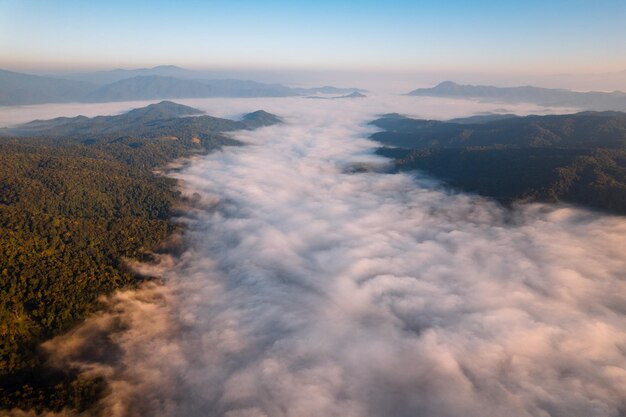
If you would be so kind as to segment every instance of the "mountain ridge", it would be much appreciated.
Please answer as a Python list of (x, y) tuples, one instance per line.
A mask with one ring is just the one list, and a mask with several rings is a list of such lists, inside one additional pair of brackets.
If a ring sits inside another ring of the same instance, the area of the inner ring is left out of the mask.
[(67, 80), (21, 73), (0, 69), (0, 105), (13, 105), (42, 104), (53, 100), (60, 103), (76, 101), (83, 97), (96, 86), (95, 85), (80, 81)]
[(522, 201), (566, 202), (615, 214), (626, 215), (626, 112), (593, 112), (587, 111), (569, 115), (527, 116), (508, 117), (489, 121), (468, 118), (449, 121), (413, 119), (396, 114), (386, 115), (370, 123), (384, 130), (373, 134), (371, 138), (381, 144), (377, 154), (390, 158), (395, 171), (421, 171), (438, 178), (452, 187), (492, 198), (506, 204)]
[(61, 137), (95, 137), (103, 135), (118, 135), (140, 137), (152, 137), (179, 136), (187, 139), (209, 135), (214, 132), (223, 132), (250, 129), (280, 123), (282, 119), (272, 114), (261, 110), (245, 114), (240, 121), (214, 117), (192, 107), (166, 100), (143, 107), (131, 110), (121, 114), (109, 116), (98, 116), (91, 118), (83, 116), (69, 117), (63, 117), (47, 120), (37, 120), (13, 127), (0, 129), (0, 136), (25, 136), (36, 137), (40, 136)]
[(532, 103), (544, 106), (563, 107), (576, 107), (581, 109), (603, 111), (609, 110), (626, 111), (626, 93), (618, 91), (608, 93), (596, 91), (580, 92), (563, 89), (555, 89), (531, 86), (499, 87), (484, 85), (459, 84), (452, 81), (444, 81), (431, 88), (420, 88), (410, 91), (405, 95), (416, 96), (480, 99), (505, 102), (523, 102)]
[(132, 70), (120, 69), (79, 74), (65, 78), (58, 76), (44, 76), (19, 73), (0, 69), (0, 106), (74, 102), (98, 102), (166, 99), (224, 97), (275, 97), (304, 96), (310, 94), (326, 93), (347, 94), (366, 91), (355, 88), (340, 88), (329, 86), (308, 88), (290, 87), (275, 83), (262, 83), (250, 80), (228, 79), (208, 79), (202, 73), (174, 66), (160, 66), (156, 67)]

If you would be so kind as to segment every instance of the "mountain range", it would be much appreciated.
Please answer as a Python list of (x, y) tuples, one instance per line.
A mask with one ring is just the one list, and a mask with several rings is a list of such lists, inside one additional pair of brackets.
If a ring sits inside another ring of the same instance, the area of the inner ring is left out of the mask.
[(500, 119), (478, 122), (475, 116), (467, 119), (455, 119), (448, 121), (414, 119), (395, 114), (385, 115), (371, 123), (385, 131), (372, 134), (372, 138), (388, 146), (416, 149), (485, 147), (516, 148), (567, 148), (572, 149), (601, 148), (626, 149), (626, 113), (618, 112), (594, 112), (588, 111), (575, 114), (539, 116), (533, 115), (522, 117), (510, 115)]
[(396, 114), (387, 114), (371, 123), (383, 130), (370, 136), (382, 145), (376, 152), (392, 159), (396, 171), (421, 171), (438, 178), (455, 188), (493, 198), (505, 204), (521, 201), (565, 202), (619, 214), (626, 214), (626, 112), (582, 112), (577, 114), (521, 117), (510, 115), (490, 120), (484, 115), (450, 121), (412, 119)]
[(339, 96), (308, 96), (305, 98), (314, 99), (329, 100), (344, 99), (348, 99), (363, 98), (367, 97), (367, 96), (357, 91), (355, 91), (350, 94)]
[(111, 116), (100, 116), (89, 118), (84, 116), (70, 117), (62, 117), (49, 120), (37, 120), (14, 127), (0, 129), (0, 135), (6, 136), (51, 137), (85, 138), (116, 135), (131, 137), (166, 137), (187, 139), (200, 138), (209, 133), (249, 129), (275, 124), (281, 122), (278, 117), (261, 110), (244, 115), (241, 121), (225, 119), (204, 115), (202, 111), (194, 108), (169, 101), (162, 102), (135, 109), (123, 114)]
[(499, 87), (480, 85), (464, 85), (455, 83), (451, 81), (445, 81), (431, 88), (420, 88), (409, 92), (408, 96), (421, 96), (477, 99), (509, 103), (517, 103), (522, 102), (555, 107), (573, 107), (585, 110), (592, 110), (603, 111), (607, 110), (626, 111), (626, 93), (618, 91), (612, 92), (580, 92), (568, 90), (544, 88), (531, 86), (509, 87)]
[(102, 71), (87, 73), (64, 74), (63, 76), (45, 76), (25, 74), (0, 69), (0, 105), (18, 105), (73, 102), (99, 102), (181, 98), (225, 97), (275, 97), (304, 96), (312, 94), (347, 94), (366, 91), (355, 88), (340, 88), (329, 86), (310, 88), (299, 88), (289, 87), (279, 84), (268, 84), (247, 80), (226, 79), (216, 80), (204, 78), (206, 74), (173, 66), (161, 66), (148, 69)]

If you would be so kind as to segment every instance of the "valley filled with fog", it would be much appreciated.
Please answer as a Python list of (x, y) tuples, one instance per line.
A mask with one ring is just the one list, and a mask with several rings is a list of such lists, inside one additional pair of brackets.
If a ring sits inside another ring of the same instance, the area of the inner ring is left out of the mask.
[[(569, 109), (436, 98), (372, 96), (358, 100), (308, 100), (302, 97), (250, 99), (193, 99), (175, 100), (221, 117), (235, 117), (259, 108), (279, 116), (285, 123), (231, 134), (247, 144), (196, 157), (167, 174), (177, 179), (186, 203), (177, 213), (185, 229), (168, 244), (176, 250), (156, 256), (158, 262), (132, 265), (137, 271), (163, 278), (134, 291), (119, 292), (106, 301), (107, 307), (67, 334), (43, 344), (54, 366), (78, 366), (85, 374), (104, 376), (110, 387), (98, 406), (106, 416), (225, 416), (229, 417), (398, 416), (467, 417), (492, 416), (619, 416), (626, 412), (626, 292), (624, 247), (626, 243), (626, 222), (623, 217), (606, 215), (564, 205), (530, 204), (504, 208), (491, 200), (450, 190), (437, 180), (418, 173), (386, 174), (387, 160), (374, 154), (376, 144), (367, 138), (377, 129), (367, 123), (386, 112), (442, 120), (488, 112), (524, 114), (566, 113)], [(116, 114), (146, 102), (101, 104), (64, 104), (0, 108), (0, 126), (60, 116)], [(380, 167), (363, 173), (353, 166)], [(107, 345), (93, 347), (106, 334)]]

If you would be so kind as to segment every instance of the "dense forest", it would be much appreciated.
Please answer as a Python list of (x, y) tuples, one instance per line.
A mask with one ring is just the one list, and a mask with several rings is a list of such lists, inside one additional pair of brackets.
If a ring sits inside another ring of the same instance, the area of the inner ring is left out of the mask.
[[(14, 129), (23, 132), (31, 128), (31, 137), (0, 137), (0, 246), (3, 250), (0, 254), (0, 408), (48, 409), (59, 410), (65, 407), (82, 410), (89, 406), (104, 389), (104, 381), (81, 378), (72, 370), (51, 370), (44, 367), (44, 359), (37, 347), (41, 342), (65, 331), (98, 308), (98, 297), (124, 287), (131, 287), (147, 277), (138, 277), (125, 266), (124, 259), (141, 259), (178, 227), (169, 218), (179, 198), (173, 180), (155, 174), (154, 170), (175, 159), (209, 151), (221, 146), (240, 144), (220, 133), (228, 130), (257, 127), (278, 122), (276, 117), (264, 112), (252, 113), (239, 122), (206, 116), (180, 117), (184, 113), (197, 113), (196, 109), (165, 102), (117, 116), (89, 119), (83, 117), (30, 124)], [(119, 136), (113, 124), (133, 117), (135, 129), (132, 135)], [(63, 135), (56, 134), (55, 126), (63, 125)]]
[(513, 117), (476, 117), (445, 122), (439, 121), (412, 119), (393, 114), (387, 115), (371, 123), (385, 130), (374, 134), (372, 138), (385, 145), (377, 150), (378, 154), (392, 158), (396, 170), (420, 170), (440, 178), (453, 187), (493, 198), (505, 204), (520, 201), (566, 202), (618, 214), (626, 214), (626, 113), (612, 112), (586, 112), (570, 115)]

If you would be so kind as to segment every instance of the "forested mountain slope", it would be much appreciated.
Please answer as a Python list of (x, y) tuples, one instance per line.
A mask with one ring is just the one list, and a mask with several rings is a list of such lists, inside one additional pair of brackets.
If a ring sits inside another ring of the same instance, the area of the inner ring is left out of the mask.
[(67, 406), (80, 410), (89, 406), (103, 388), (102, 381), (77, 378), (72, 369), (51, 371), (45, 368), (36, 347), (43, 341), (66, 330), (97, 308), (97, 298), (118, 289), (135, 285), (140, 278), (127, 268), (124, 259), (140, 259), (156, 248), (177, 226), (169, 219), (179, 200), (173, 180), (155, 174), (154, 170), (177, 158), (210, 151), (224, 145), (239, 145), (222, 132), (274, 124), (280, 119), (266, 112), (255, 112), (238, 121), (201, 116), (184, 117), (202, 113), (195, 109), (168, 102), (163, 102), (117, 116), (91, 118), (79, 117), (29, 123), (12, 132), (31, 132), (30, 136), (0, 138), (0, 246), (3, 250), (0, 254), (0, 408), (14, 407), (58, 410)]
[(448, 121), (449, 122), (413, 119), (394, 114), (387, 115), (371, 123), (385, 130), (371, 135), (373, 139), (384, 145), (377, 153), (393, 158), (396, 170), (421, 170), (444, 180), (451, 186), (497, 199), (505, 204), (517, 201), (562, 201), (619, 214), (626, 214), (626, 114), (617, 112), (584, 112), (579, 114), (565, 115), (514, 117), (477, 123), (475, 119)]

